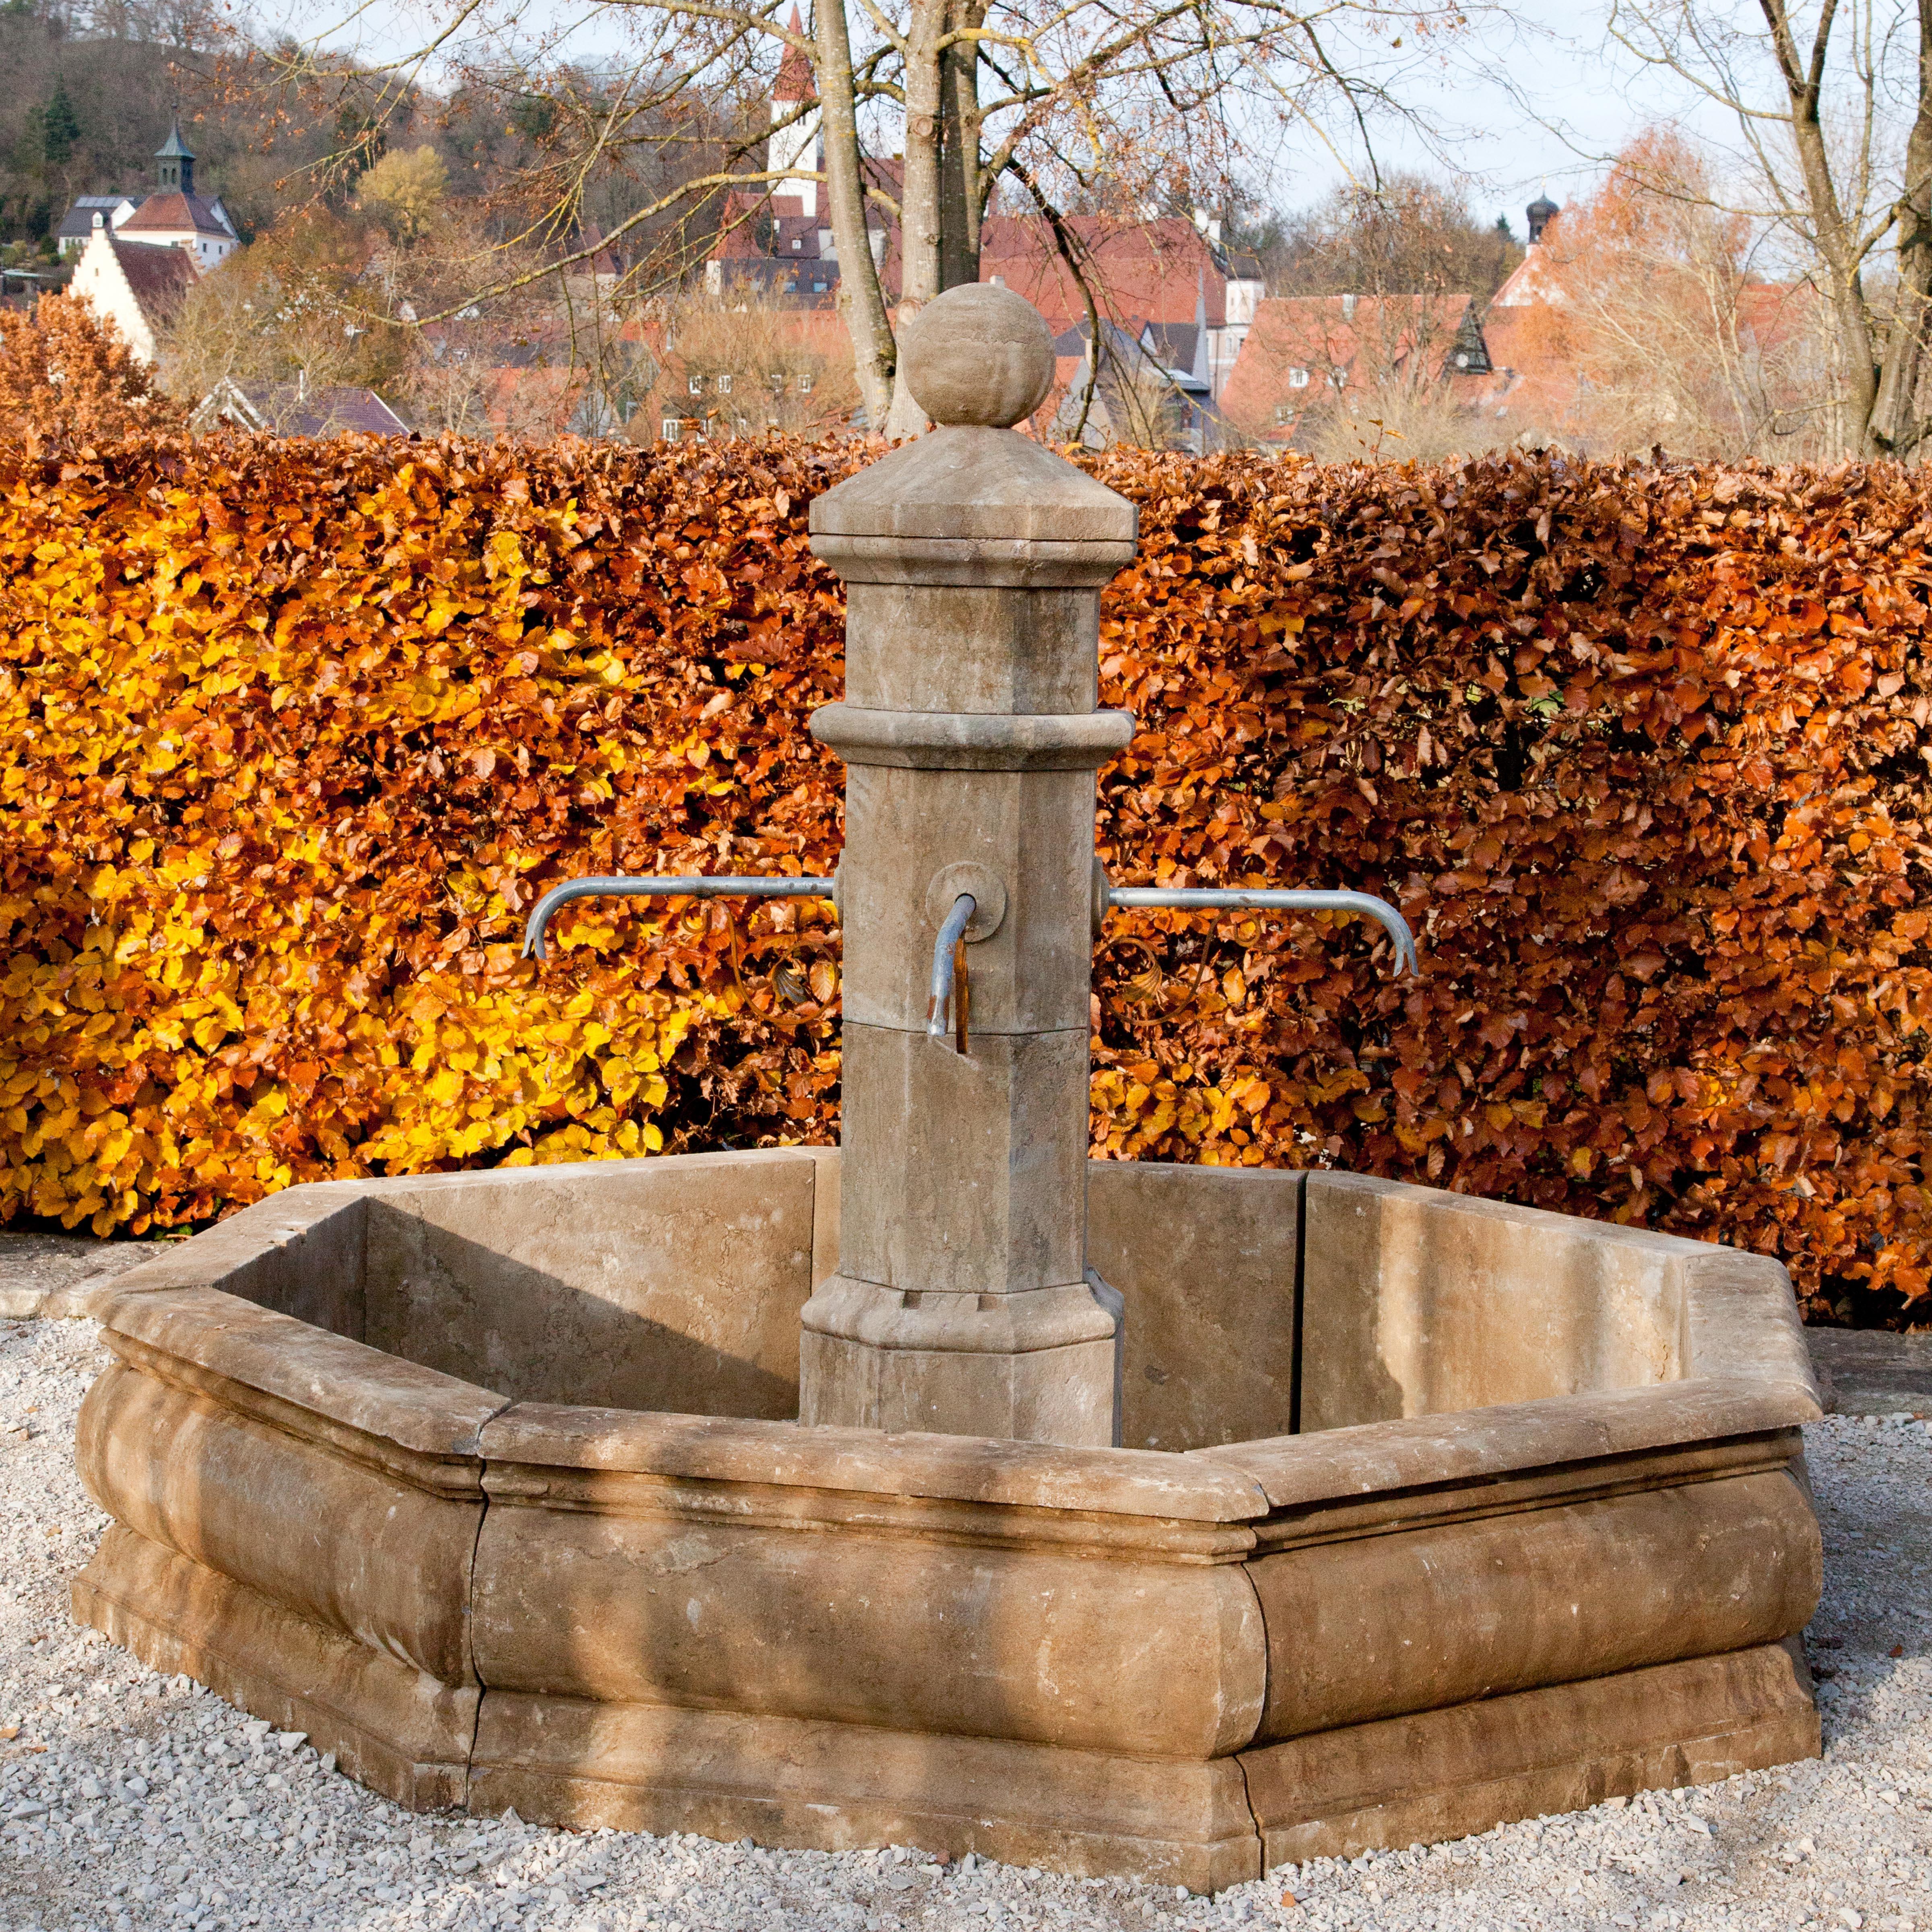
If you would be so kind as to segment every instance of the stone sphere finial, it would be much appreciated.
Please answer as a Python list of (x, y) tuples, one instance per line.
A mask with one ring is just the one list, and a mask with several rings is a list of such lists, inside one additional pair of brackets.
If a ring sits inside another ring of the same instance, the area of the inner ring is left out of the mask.
[(1008, 288), (976, 283), (949, 290), (923, 308), (904, 333), (899, 350), (902, 367), (913, 398), (938, 425), (1010, 427), (1036, 410), (1052, 388), (1055, 366), (1052, 334), (1036, 309)]

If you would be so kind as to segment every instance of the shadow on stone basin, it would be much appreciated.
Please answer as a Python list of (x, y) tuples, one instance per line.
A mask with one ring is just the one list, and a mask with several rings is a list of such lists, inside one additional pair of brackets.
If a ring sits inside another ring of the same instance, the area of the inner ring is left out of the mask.
[(295, 1188), (104, 1287), (94, 1304), (115, 1356), (82, 1408), (80, 1466), (114, 1526), (74, 1591), (76, 1615), (139, 1654), (334, 1750), (351, 1774), (409, 1804), (830, 1847), (894, 1842), (1216, 1889), (1288, 1861), (1433, 1838), (1816, 1753), (1818, 1721), (1796, 1637), (1817, 1602), (1821, 1560), (1797, 1430), (1819, 1411), (1789, 1282), (1777, 1263), (1722, 1249), (1342, 1174), (1096, 1164), (1089, 1170), (1090, 1258), (1126, 1296), (1126, 1449), (799, 1426), (798, 1310), (838, 1260), (836, 1154), (792, 1150)]

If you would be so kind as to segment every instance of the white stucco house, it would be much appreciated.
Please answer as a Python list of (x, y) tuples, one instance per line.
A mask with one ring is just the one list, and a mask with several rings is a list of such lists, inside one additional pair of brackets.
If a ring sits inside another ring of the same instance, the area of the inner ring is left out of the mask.
[(112, 323), (140, 362), (151, 364), (156, 359), (158, 332), (200, 277), (192, 255), (182, 248), (125, 239), (110, 226), (103, 211), (96, 211), (96, 224), (77, 262), (69, 291), (70, 296), (86, 301), (98, 316)]

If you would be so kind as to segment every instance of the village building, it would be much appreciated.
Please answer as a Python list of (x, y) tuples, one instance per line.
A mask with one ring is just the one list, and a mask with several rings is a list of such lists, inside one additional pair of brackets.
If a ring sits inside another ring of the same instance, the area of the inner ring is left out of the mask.
[(117, 230), (136, 212), (138, 203), (128, 196), (85, 195), (76, 198), (55, 232), (58, 252), (63, 258), (76, 255), (84, 248), (92, 232), (95, 213), (103, 214), (110, 226)]
[(151, 365), (157, 358), (158, 338), (167, 322), (199, 278), (192, 256), (181, 248), (122, 238), (110, 225), (105, 211), (96, 208), (89, 238), (77, 262), (68, 291), (70, 297), (86, 301), (98, 316), (114, 326), (138, 361)]
[(204, 272), (222, 262), (239, 244), (239, 236), (220, 199), (202, 197), (194, 191), (194, 155), (184, 146), (177, 122), (157, 157), (159, 180), (158, 191), (147, 196), (134, 213), (117, 225), (118, 231), (127, 240), (179, 248), (192, 257), (197, 269)]
[(190, 428), (200, 434), (224, 427), (288, 436), (326, 437), (350, 434), (407, 436), (410, 426), (375, 391), (346, 385), (310, 387), (304, 381), (286, 384), (246, 386), (224, 377), (196, 406), (190, 419)]
[[(980, 278), (1014, 289), (1040, 308), (1060, 343), (1060, 400), (1096, 353), (1087, 300), (1090, 292), (1100, 323), (1096, 407), (1088, 410), (1087, 440), (1109, 441), (1149, 386), (1172, 399), (1165, 418), (1180, 448), (1212, 446), (1216, 404), (1232, 374), (1264, 288), (1258, 263), (1224, 248), (1216, 220), (1078, 215), (1064, 224), (1080, 272), (1068, 268), (1052, 228), (1035, 214), (1010, 213), (995, 203), (982, 222)], [(825, 200), (817, 178), (789, 178), (752, 186), (727, 196), (719, 235), (704, 267), (706, 292), (722, 303), (752, 297), (797, 312), (836, 310), (841, 270)], [(770, 94), (766, 176), (823, 172), (824, 141), (811, 65), (801, 49), (788, 46)], [(868, 240), (889, 306), (896, 306), (902, 290), (898, 227), (875, 202), (868, 206)], [(903, 159), (867, 158), (866, 174), (886, 202), (896, 204), (902, 188)], [(713, 409), (670, 413), (660, 418), (690, 436), (705, 420), (733, 421), (739, 412)], [(808, 330), (814, 350), (822, 346), (823, 332)]]
[(1491, 348), (1474, 302), (1467, 293), (1276, 297), (1262, 300), (1222, 400), (1224, 416), (1246, 441), (1285, 448), (1303, 446), (1322, 422), (1354, 413), (1364, 398), (1395, 386), (1429, 388), (1445, 385), (1452, 398), (1474, 403), (1473, 385), (1493, 374)]

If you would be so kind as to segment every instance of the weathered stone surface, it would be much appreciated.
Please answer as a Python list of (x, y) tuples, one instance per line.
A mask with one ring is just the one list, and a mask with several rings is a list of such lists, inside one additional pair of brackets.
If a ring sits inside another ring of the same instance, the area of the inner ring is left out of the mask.
[[(849, 708), (898, 713), (987, 714), (1091, 714), (1098, 704), (1098, 604), (1090, 592), (1081, 589), (1030, 590), (856, 583), (849, 590), (844, 701)], [(899, 640), (908, 637), (927, 640), (928, 648), (915, 656)]]
[(520, 1399), (781, 1419), (797, 1414), (798, 1318), (812, 1287), (817, 1166), (807, 1154), (777, 1152), (587, 1164), (546, 1178), (540, 1170), (426, 1178), (371, 1197), (367, 1239), (368, 1340), (374, 1346)]
[(1123, 1438), (1130, 1447), (1180, 1451), (1289, 1434), (1294, 1429), (1298, 1265), (1303, 1174), (1277, 1171), (1095, 1161), (1087, 1168), (1088, 1256), (1097, 1272), (1127, 1298)]
[(1259, 1736), (1278, 1738), (1778, 1640), (1802, 1629), (1816, 1607), (1822, 1586), (1822, 1546), (1808, 1498), (1787, 1468), (1568, 1504), (1543, 1499), (1512, 1511), (1360, 1535), (1260, 1556), (1249, 1565), (1270, 1634), (1268, 1703)]
[[(1106, 1520), (1123, 1516), (1143, 1520), (1119, 1533), (1148, 1540), (1154, 1521), (1164, 1524), (1162, 1548), (1245, 1555), (1255, 1540), (1247, 1528), (1197, 1530), (1193, 1526), (1241, 1526), (1268, 1514), (1268, 1499), (1241, 1472), (1199, 1459), (1140, 1454), (1017, 1439), (984, 1439), (835, 1427), (799, 1429), (758, 1422), (518, 1403), (489, 1422), (482, 1442), (489, 1463), (646, 1474), (702, 1485), (758, 1485), (766, 1507), (778, 1508), (780, 1492), (836, 1492), (852, 1522), (901, 1523), (916, 1519), (941, 1534), (928, 1505), (999, 1506), (1024, 1513), (1014, 1519), (1026, 1536), (1056, 1542), (1064, 1532), (1095, 1544), (1114, 1533)], [(974, 1514), (975, 1535), (987, 1535), (993, 1517)], [(739, 1507), (730, 1490), (715, 1491), (727, 1513)], [(962, 1532), (966, 1518), (947, 1517), (942, 1533)]]
[[(1070, 1111), (1085, 1108), (1089, 1038), (1084, 1026), (1057, 1033), (982, 1034), (964, 1057), (918, 1032), (848, 1023), (843, 1036), (845, 1151), (842, 1170), (841, 1275), (912, 1292), (1001, 1295), (1081, 1282), (1084, 1271), (1084, 1146), (1063, 1131)], [(881, 1164), (870, 1176), (858, 1174), (863, 1146), (876, 1150)], [(805, 1325), (821, 1326), (808, 1306)]]
[(1642, 1790), (1714, 1783), (1742, 1772), (1819, 1755), (1819, 1719), (1802, 1658), (1775, 1644), (1522, 1693), (1313, 1736), (1240, 1755), (1269, 1869), (1318, 1857), (1352, 1857), (1366, 1850), (1460, 1838), (1515, 1819), (1573, 1810)]
[(346, 1774), (411, 1809), (428, 1810), (464, 1803), (480, 1695), (476, 1687), (447, 1685), (370, 1645), (307, 1621), (225, 1576), (116, 1526), (72, 1589), (74, 1615), (161, 1672), (186, 1674), (279, 1729), (305, 1732), (319, 1751), (334, 1753)]
[(949, 290), (910, 318), (899, 343), (900, 369), (916, 402), (940, 426), (976, 424), (1005, 428), (1030, 416), (1045, 401), (1052, 388), (1056, 364), (1052, 334), (1038, 311), (1023, 298), (998, 284), (973, 282)]
[(514, 1805), (520, 1815), (578, 1827), (696, 1832), (728, 1840), (748, 1834), (760, 1843), (839, 1849), (907, 1843), (956, 1858), (966, 1852), (1082, 1875), (1130, 1873), (1208, 1892), (1259, 1875), (1262, 1850), (1235, 1760), (1165, 1760), (1066, 1750), (1000, 1738), (974, 1738), (691, 1709), (530, 1697), (490, 1692), (484, 1699), (472, 1778), (472, 1808), (488, 1814)]
[[(1050, 452), (1006, 429), (1052, 360), (1044, 325), (1024, 302), (1000, 289), (956, 290), (929, 307), (908, 334), (908, 381), (928, 386), (940, 428), (814, 502), (814, 550), (848, 582), (847, 701), (818, 714), (813, 731), (848, 760), (846, 844), (839, 892), (846, 946), (841, 1274), (815, 1292), (802, 1317), (801, 1417), (807, 1422), (1113, 1442), (1120, 1440), (1118, 1303), (1100, 1294), (1081, 1312), (1099, 1334), (1010, 1338), (1054, 1317), (992, 1305), (1009, 1296), (1058, 1307), (1086, 1275), (1084, 1190), (1095, 770), (1132, 732), (1131, 720), (1097, 713), (1098, 588), (1133, 554), (1134, 508)], [(932, 951), (947, 908), (932, 904), (935, 880), (964, 866), (997, 880), (1002, 916), (970, 932), (960, 1004), (970, 1017), (962, 1052), (927, 1034)], [(977, 1298), (986, 1308), (922, 1308), (928, 1296)]]
[[(254, 1594), (454, 1686), (473, 1683), (464, 1590), (483, 1511), (481, 1466), (414, 1456), (393, 1443), (379, 1466), (352, 1457), (316, 1429), (296, 1434), (220, 1400), (218, 1385), (194, 1391), (124, 1366), (109, 1369), (90, 1390), (78, 1423), (76, 1456), (82, 1480), (104, 1510), (143, 1539), (248, 1587)], [(279, 1420), (299, 1426), (301, 1412), (285, 1404)]]
[[(1040, 445), (1003, 428), (946, 428), (900, 448), (812, 502), (808, 515), (815, 551), (850, 581), (933, 583), (934, 561), (951, 556), (972, 568), (968, 582), (992, 586), (1019, 581), (1040, 589), (1102, 584), (1132, 558), (1138, 524), (1136, 506)], [(915, 636), (903, 646), (910, 656), (923, 652), (931, 640)], [(1028, 573), (1016, 579), (1013, 566), (1022, 565)]]
[[(1116, 1441), (1118, 1341), (1112, 1316), (1090, 1299), (1085, 1304), (1088, 1326), (1108, 1330), (1094, 1340), (1017, 1353), (998, 1352), (987, 1347), (922, 1350), (904, 1345), (908, 1321), (898, 1310), (880, 1307), (879, 1320), (857, 1324), (880, 1340), (848, 1339), (805, 1330), (801, 1337), (801, 1359), (806, 1401), (800, 1420), (810, 1425), (841, 1422), (859, 1414), (873, 1428), (960, 1434), (983, 1429), (988, 1434), (1061, 1444), (1110, 1445)], [(968, 1311), (948, 1327), (976, 1342), (1004, 1323), (1003, 1308), (984, 1321)], [(852, 1283), (878, 1304), (886, 1292)], [(976, 1304), (981, 1297), (943, 1297), (943, 1302)], [(913, 1322), (932, 1312), (923, 1307), (910, 1312)]]
[(1307, 1182), (1304, 1293), (1306, 1380), (1301, 1426), (1308, 1430), (1600, 1390), (1653, 1385), (1678, 1375), (1681, 1256), (1645, 1234), (1354, 1175), (1313, 1173)]
[(1072, 1523), (1054, 1540), (1035, 1535), (1017, 1511), (932, 1503), (856, 1511), (838, 1492), (792, 1490), (782, 1500), (743, 1492), (728, 1501), (652, 1474), (590, 1471), (572, 1478), (548, 1464), (492, 1464), (486, 1483), (491, 1501), (477, 1550), (473, 1612), (478, 1669), (490, 1689), (602, 1702), (664, 1704), (1056, 1744), (1069, 1749), (1204, 1760), (1225, 1754), (1255, 1736), (1265, 1683), (1264, 1632), (1253, 1587), (1238, 1561), (1202, 1562), (1205, 1546), (1238, 1558), (1240, 1535), (1171, 1533), (1161, 1522), (1114, 1517), (1090, 1540)]
[[(1614, 1265), (1564, 1261), (1624, 1342), (1658, 1310), (1677, 1379), (1165, 1452), (520, 1401), (223, 1292), (334, 1308), (380, 1329), (397, 1282), (378, 1224), (415, 1201), (428, 1244), (486, 1232), (529, 1272), (512, 1334), (559, 1376), (543, 1304), (598, 1285), (650, 1310), (673, 1355), (748, 1281), (778, 1298), (876, 1289), (827, 1273), (838, 1250), (837, 1154), (804, 1152), (530, 1171), (517, 1176), (514, 1215), (465, 1217), (466, 1175), (298, 1190), (152, 1264), (102, 1304), (106, 1340), (122, 1358), (88, 1397), (80, 1436), (89, 1485), (121, 1523), (75, 1589), (76, 1613), (166, 1667), (190, 1670), (263, 1716), (308, 1730), (366, 1780), (415, 1804), (467, 1802), (571, 1823), (622, 1822), (837, 1844), (879, 1837), (1208, 1886), (1311, 1852), (1459, 1830), (1646, 1783), (1700, 1778), (1816, 1748), (1809, 1691), (1770, 1639), (1801, 1625), (1816, 1594), (1817, 1533), (1795, 1468), (1816, 1398), (1781, 1272), (1727, 1252), (1561, 1222), (1554, 1235), (1611, 1245)], [(1093, 1167), (1096, 1248), (1120, 1263), (1166, 1430), (1212, 1432), (1216, 1386), (1262, 1430), (1292, 1400), (1298, 1197), (1342, 1177)], [(1006, 1296), (925, 1297), (896, 1314), (928, 1330), (916, 1385), (955, 1363), (1012, 1362), (1096, 1292), (1085, 1282)], [(1430, 1332), (1461, 1349), (1545, 1292), (1535, 1269), (1492, 1272), (1487, 1301)], [(1400, 1206), (1424, 1245), (1466, 1240), (1468, 1202), (1419, 1191)], [(1388, 1280), (1375, 1240), (1354, 1247), (1354, 1292), (1373, 1305)], [(959, 1322), (996, 1323), (1002, 1353), (947, 1348)], [(623, 1244), (640, 1198), (665, 1212), (653, 1244)], [(488, 1319), (488, 1295), (468, 1291), (447, 1304), (454, 1323)], [(1461, 1369), (1421, 1384), (1433, 1397), (1468, 1393)], [(666, 1202), (694, 1216), (688, 1247)]]
[[(968, 946), (973, 1041), (993, 1036), (1078, 1031), (1085, 1048), (1090, 1002), (1092, 771), (987, 774), (867, 767), (848, 772), (848, 835), (840, 867), (842, 898), (848, 906), (871, 908), (874, 945), (862, 954), (850, 949), (842, 988), (844, 1024), (898, 1029), (914, 1039), (920, 1052), (910, 1070), (923, 1072), (927, 1058), (949, 1051), (926, 1036), (933, 946), (950, 899), (937, 920), (929, 916), (928, 881), (961, 863), (981, 867), (1001, 880), (1006, 904), (997, 930)], [(1070, 1153), (1075, 1162), (1084, 1159), (1084, 1129)], [(841, 1123), (849, 1146), (854, 1125)]]

